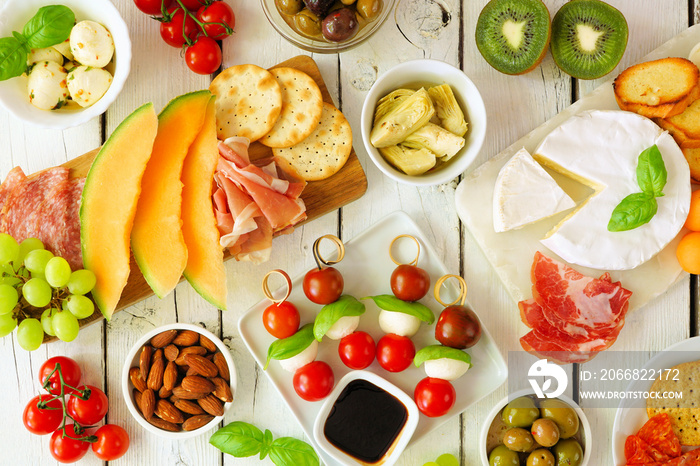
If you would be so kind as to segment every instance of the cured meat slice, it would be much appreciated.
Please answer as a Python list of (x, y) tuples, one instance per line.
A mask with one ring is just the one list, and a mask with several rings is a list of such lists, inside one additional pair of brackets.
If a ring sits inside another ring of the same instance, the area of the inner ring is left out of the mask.
[(696, 466), (700, 464), (700, 449), (696, 449), (688, 452), (677, 458), (671, 460), (663, 464), (666, 466)]
[(58, 254), (66, 259), (74, 270), (83, 268), (80, 234), (80, 220), (79, 222), (80, 203), (85, 182), (85, 178), (73, 179), (69, 181), (69, 201), (66, 213), (66, 227), (56, 247)]
[(26, 176), (23, 171), (18, 165), (11, 170), (3, 181), (0, 185), (0, 212), (2, 212), (3, 207), (7, 198), (11, 192), (15, 187), (26, 179)]
[[(673, 431), (670, 416), (666, 413), (661, 413), (650, 418), (638, 432), (638, 437), (648, 444), (654, 447), (664, 454), (671, 458), (677, 457), (681, 455), (681, 446), (678, 438)], [(654, 458), (658, 461), (663, 461), (662, 459)]]
[[(647, 443), (636, 435), (629, 435), (625, 441), (624, 450), (625, 457), (628, 465), (639, 465), (648, 463), (652, 463), (656, 461), (665, 461), (671, 458), (665, 455), (665, 459), (659, 459), (658, 457), (663, 454)], [(653, 453), (649, 451), (653, 449)]]

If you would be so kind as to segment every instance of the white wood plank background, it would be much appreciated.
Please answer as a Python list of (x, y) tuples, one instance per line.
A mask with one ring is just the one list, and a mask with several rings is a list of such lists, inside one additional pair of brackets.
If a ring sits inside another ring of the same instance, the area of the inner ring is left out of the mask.
[[(182, 465), (259, 464), (258, 458), (238, 459), (223, 455), (207, 444), (208, 436), (182, 442), (166, 441), (141, 430), (128, 413), (121, 396), (120, 380), (123, 361), (132, 344), (145, 332), (157, 326), (176, 321), (198, 323), (223, 337), (238, 366), (238, 389), (234, 406), (225, 421), (246, 420), (280, 435), (303, 437), (302, 431), (244, 347), (236, 328), (238, 318), (262, 297), (259, 286), (262, 276), (271, 268), (285, 268), (293, 277), (312, 266), (311, 242), (322, 234), (335, 233), (348, 240), (387, 214), (399, 209), (406, 211), (426, 233), (449, 269), (463, 274), (470, 286), (469, 299), (505, 354), (519, 349), (518, 338), (525, 332), (516, 309), (468, 232), (462, 228), (454, 210), (454, 191), (457, 181), (438, 187), (416, 189), (391, 182), (370, 163), (356, 131), (354, 145), (367, 174), (370, 189), (362, 199), (276, 240), (271, 262), (259, 267), (229, 261), (227, 271), (230, 286), (229, 311), (221, 313), (205, 302), (186, 284), (179, 285), (174, 293), (164, 299), (150, 298), (116, 315), (109, 324), (96, 324), (84, 330), (73, 344), (52, 343), (30, 354), (20, 349), (13, 337), (0, 340), (0, 374), (5, 384), (0, 411), (4, 420), (0, 438), (0, 464), (56, 464), (48, 453), (48, 437), (32, 436), (23, 429), (20, 418), (25, 404), (40, 389), (36, 374), (43, 360), (55, 355), (70, 355), (82, 365), (86, 382), (105, 388), (111, 403), (108, 420), (126, 427), (133, 443), (127, 455), (113, 464), (126, 465)], [(398, 0), (395, 13), (370, 41), (342, 55), (313, 55), (334, 98), (354, 128), (359, 128), (359, 116), (364, 96), (376, 77), (397, 63), (416, 58), (435, 58), (462, 68), (479, 88), (486, 103), (489, 123), (486, 141), (474, 167), (487, 160), (597, 86), (598, 82), (578, 82), (558, 71), (549, 54), (540, 67), (525, 76), (507, 77), (490, 68), (479, 54), (473, 41), (476, 19), (486, 0)], [(130, 0), (113, 0), (130, 28), (134, 54), (131, 74), (121, 95), (104, 116), (67, 131), (47, 131), (17, 122), (0, 109), (0, 175), (4, 176), (15, 164), (30, 172), (56, 165), (99, 146), (125, 116), (142, 103), (152, 100), (158, 110), (176, 95), (208, 86), (210, 78), (189, 73), (178, 51), (161, 42), (157, 23), (138, 11)], [(656, 351), (691, 335), (691, 286), (687, 278), (648, 306), (631, 316), (614, 349)], [(700, 7), (692, 0), (609, 0), (626, 15), (630, 29), (629, 46), (615, 74), (693, 23), (700, 17)], [(248, 62), (268, 67), (303, 52), (281, 39), (267, 22), (256, 0), (227, 0), (237, 15), (236, 35), (224, 42), (224, 67)], [(506, 394), (506, 385), (403, 454), (399, 466), (421, 465), (447, 451), (459, 457), (462, 465), (477, 465), (478, 434), (488, 410)], [(615, 409), (598, 409), (587, 412), (593, 428), (595, 446), (591, 465), (611, 464), (609, 440)], [(565, 0), (544, 0), (552, 15)], [(89, 454), (80, 464), (90, 465), (102, 463)]]

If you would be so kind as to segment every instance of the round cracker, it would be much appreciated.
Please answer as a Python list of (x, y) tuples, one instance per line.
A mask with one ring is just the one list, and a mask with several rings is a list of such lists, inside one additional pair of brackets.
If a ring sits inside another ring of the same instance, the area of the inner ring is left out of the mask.
[(697, 429), (700, 416), (700, 390), (697, 386), (700, 382), (700, 361), (693, 361), (680, 364), (671, 368), (670, 372), (664, 371), (661, 377), (656, 380), (651, 387), (650, 392), (682, 392), (682, 398), (646, 398), (647, 413), (650, 418), (657, 414), (664, 412), (668, 413), (671, 419), (671, 424), (682, 445), (700, 445), (700, 433)]
[(291, 147), (273, 149), (273, 154), (281, 159), (295, 170), (305, 181), (313, 181), (325, 179), (336, 173), (341, 169), (348, 159), (352, 150), (352, 131), (350, 125), (342, 113), (331, 104), (324, 102), (320, 122), (314, 131), (303, 141)]
[(211, 92), (217, 96), (216, 109), (217, 137), (222, 140), (234, 136), (247, 137), (251, 142), (258, 140), (272, 129), (281, 112), (282, 106), (282, 95), (280, 87), (275, 78), (269, 71), (254, 65), (247, 64), (230, 67), (220, 73), (212, 82), (209, 88)]
[(287, 67), (281, 67), (270, 70), (280, 86), (282, 93), (282, 109), (280, 115), (271, 131), (259, 140), (262, 144), (274, 148), (283, 148), (292, 146), (300, 142), (310, 135), (319, 123), (321, 117), (323, 106), (322, 94), (317, 84), (310, 76), (296, 69)]

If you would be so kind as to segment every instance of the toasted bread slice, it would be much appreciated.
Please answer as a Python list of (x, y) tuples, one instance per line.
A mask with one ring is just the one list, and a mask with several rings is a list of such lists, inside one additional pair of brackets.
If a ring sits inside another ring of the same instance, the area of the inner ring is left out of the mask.
[(612, 84), (618, 105), (623, 110), (632, 111), (651, 118), (666, 118), (683, 112), (687, 106), (700, 97), (700, 72), (695, 64), (684, 58), (673, 57), (641, 63), (628, 68), (619, 75)]
[(668, 119), (655, 118), (654, 121), (664, 130), (668, 131), (681, 148), (700, 148), (700, 139), (695, 139), (687, 135), (682, 129), (675, 125)]
[(700, 183), (700, 148), (682, 148), (682, 151), (689, 165), (691, 178), (691, 181), (695, 183)]
[(692, 103), (680, 114), (667, 118), (668, 121), (683, 132), (688, 138), (700, 140), (700, 100), (697, 100)]

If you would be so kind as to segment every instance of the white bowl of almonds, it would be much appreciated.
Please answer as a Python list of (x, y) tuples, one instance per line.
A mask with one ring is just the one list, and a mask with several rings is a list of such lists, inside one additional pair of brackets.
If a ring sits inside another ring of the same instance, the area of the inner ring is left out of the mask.
[(176, 439), (183, 439), (197, 436), (208, 431), (217, 425), (231, 406), (236, 388), (236, 378), (235, 365), (228, 349), (219, 338), (201, 327), (189, 324), (177, 323), (159, 327), (144, 335), (132, 348), (127, 357), (122, 376), (122, 391), (129, 411), (143, 428), (161, 437)]

